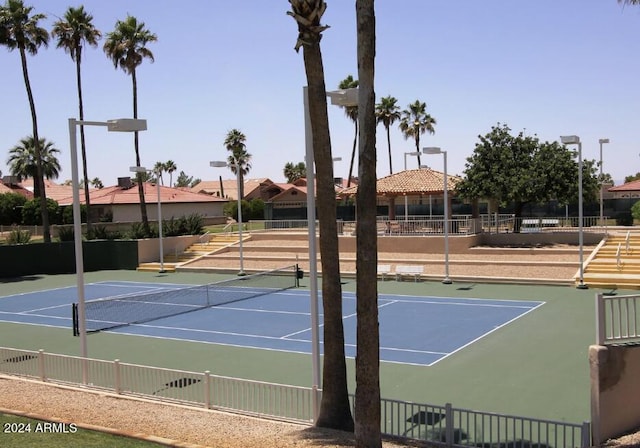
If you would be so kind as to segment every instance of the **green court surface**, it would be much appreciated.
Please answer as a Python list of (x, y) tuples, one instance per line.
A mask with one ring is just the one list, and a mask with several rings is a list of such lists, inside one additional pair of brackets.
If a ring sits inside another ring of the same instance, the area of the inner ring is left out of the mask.
[[(380, 293), (466, 298), (508, 299), (543, 301), (544, 305), (484, 337), (432, 366), (420, 366), (392, 363), (381, 363), (381, 393), (384, 398), (440, 405), (451, 403), (457, 407), (537, 418), (581, 422), (590, 419), (588, 346), (595, 342), (594, 299), (597, 289), (580, 290), (570, 287), (457, 283), (446, 285), (436, 282), (388, 281), (378, 283)], [(311, 359), (310, 355), (193, 342), (105, 333), (88, 335), (88, 357), (200, 372), (208, 370), (213, 374), (302, 386), (311, 386), (312, 378)], [(34, 325), (0, 323), (0, 346), (73, 355), (80, 355), (80, 342), (71, 330)], [(183, 273), (162, 274), (127, 271), (104, 271), (85, 274), (85, 283), (113, 280), (194, 284), (208, 283), (231, 277), (230, 275)], [(8, 280), (0, 279), (0, 296), (76, 285), (75, 275), (42, 276)], [(350, 392), (355, 392), (354, 359), (348, 359)], [(344, 291), (355, 291), (355, 279), (343, 279)], [(604, 291), (610, 293), (625, 294), (631, 291)], [(305, 277), (301, 286), (306, 289), (309, 280)]]

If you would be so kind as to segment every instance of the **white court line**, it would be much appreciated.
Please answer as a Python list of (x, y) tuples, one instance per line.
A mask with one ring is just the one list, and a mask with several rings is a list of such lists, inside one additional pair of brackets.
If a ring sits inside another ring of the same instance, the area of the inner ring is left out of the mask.
[(535, 310), (544, 304), (544, 301), (534, 308), (532, 308), (525, 312), (504, 323), (481, 335), (475, 339), (447, 354), (443, 357), (437, 360), (433, 363), (428, 365), (433, 365), (452, 355), (485, 337), (511, 323)]

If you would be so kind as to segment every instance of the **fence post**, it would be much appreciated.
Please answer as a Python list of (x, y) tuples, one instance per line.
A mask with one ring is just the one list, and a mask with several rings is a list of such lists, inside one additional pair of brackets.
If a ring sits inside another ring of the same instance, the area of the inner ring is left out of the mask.
[(205, 386), (204, 395), (204, 401), (205, 407), (206, 409), (210, 409), (211, 398), (210, 395), (210, 370), (209, 372), (208, 370), (204, 372), (204, 388)]
[(590, 422), (586, 421), (582, 423), (581, 434), (581, 447), (583, 448), (587, 448), (591, 446), (591, 426)]
[(595, 295), (596, 317), (596, 341), (597, 345), (603, 345), (605, 340), (606, 335), (605, 322), (606, 317), (605, 314), (604, 297), (602, 293), (598, 293)]
[(453, 409), (451, 403), (445, 403), (445, 419), (446, 423), (445, 430), (445, 441), (447, 446), (449, 447), (453, 446), (454, 442), (454, 428)]
[(114, 363), (114, 375), (115, 383), (114, 385), (116, 394), (121, 394), (121, 387), (120, 366), (120, 360), (115, 358)]
[(40, 380), (44, 382), (46, 381), (45, 368), (45, 359), (44, 361), (45, 354), (43, 349), (39, 349), (38, 352), (38, 358), (39, 370)]

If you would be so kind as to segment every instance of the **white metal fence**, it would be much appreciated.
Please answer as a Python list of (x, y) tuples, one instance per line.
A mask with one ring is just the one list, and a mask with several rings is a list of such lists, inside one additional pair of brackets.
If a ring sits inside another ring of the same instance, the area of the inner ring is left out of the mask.
[(613, 296), (599, 293), (595, 295), (596, 305), (596, 332), (598, 345), (636, 343), (640, 342), (640, 295), (635, 295)]
[[(116, 394), (138, 396), (210, 409), (219, 409), (257, 416), (310, 424), (313, 418), (313, 389), (212, 375), (207, 371), (201, 373), (93, 359), (0, 347), (0, 373), (32, 378), (44, 381), (110, 391)], [(439, 406), (381, 399), (381, 429), (384, 435), (420, 440), (427, 440), (437, 444), (453, 447), (539, 447), (573, 448), (590, 446), (590, 423), (576, 424), (513, 416), (455, 408), (450, 404)]]

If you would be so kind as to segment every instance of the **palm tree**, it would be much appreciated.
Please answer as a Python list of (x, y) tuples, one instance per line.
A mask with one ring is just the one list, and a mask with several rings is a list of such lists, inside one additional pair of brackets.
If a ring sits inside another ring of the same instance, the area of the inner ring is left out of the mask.
[(172, 173), (176, 171), (177, 170), (177, 166), (174, 161), (170, 160), (168, 160), (164, 165), (164, 167), (165, 171), (169, 174), (170, 178), (169, 179), (169, 186), (172, 187)]
[[(246, 137), (239, 129), (233, 129), (228, 132), (224, 142), (226, 149), (231, 152), (231, 154), (228, 159), (228, 163), (231, 170), (235, 175), (239, 176), (239, 189), (238, 194), (240, 199), (244, 199), (244, 176), (250, 171), (251, 167), (250, 161), (252, 156), (246, 150)], [(238, 167), (241, 170), (238, 172)]]
[[(52, 36), (57, 38), (57, 48), (62, 48), (68, 53), (76, 65), (76, 78), (78, 98), (79, 116), (80, 121), (84, 120), (81, 72), (82, 50), (85, 43), (93, 47), (97, 46), (98, 41), (102, 36), (100, 31), (96, 29), (93, 23), (93, 16), (85, 11), (82, 5), (77, 8), (69, 7), (65, 13), (64, 18), (55, 22), (52, 31)], [(81, 153), (83, 168), (85, 201), (86, 203), (86, 216), (87, 234), (91, 234), (90, 205), (89, 185), (84, 128), (81, 124), (80, 129)]]
[(32, 121), (32, 133), (35, 144), (34, 151), (36, 170), (34, 178), (34, 193), (37, 189), (39, 195), (43, 229), (43, 236), (44, 242), (51, 242), (51, 238), (46, 193), (43, 176), (43, 164), (39, 142), (37, 117), (34, 99), (28, 72), (26, 54), (36, 55), (41, 46), (48, 46), (49, 35), (46, 29), (38, 26), (38, 22), (46, 18), (44, 14), (32, 14), (33, 8), (25, 6), (22, 0), (7, 0), (4, 6), (0, 7), (0, 44), (6, 46), (9, 51), (18, 50), (20, 55), (23, 76), (29, 103)]
[(381, 98), (380, 103), (377, 103), (375, 113), (376, 113), (377, 123), (382, 123), (386, 129), (388, 148), (388, 154), (390, 174), (393, 174), (391, 149), (390, 134), (390, 126), (401, 118), (399, 106), (396, 104), (398, 100), (396, 98), (389, 95), (389, 96)]
[(284, 168), (283, 173), (286, 178), (288, 183), (292, 183), (301, 178), (306, 177), (306, 165), (303, 161), (295, 165), (290, 162), (286, 163)]
[(35, 180), (38, 172), (37, 165), (37, 161), (36, 148), (39, 148), (43, 176), (48, 179), (54, 179), (58, 178), (61, 167), (56, 155), (60, 153), (59, 149), (55, 148), (53, 142), (47, 142), (45, 138), (40, 139), (39, 145), (35, 145), (34, 137), (30, 136), (20, 140), (20, 143), (9, 150), (9, 157), (7, 160), (11, 174), (23, 178), (34, 178), (34, 196), (39, 197), (41, 186)]
[(97, 177), (96, 177), (90, 181), (90, 183), (93, 187), (97, 189), (101, 189), (104, 188), (103, 182)]
[(356, 230), (358, 237), (356, 241), (357, 321), (355, 424), (356, 447), (378, 448), (382, 446), (380, 414), (379, 353), (380, 346), (379, 337), (377, 275), (376, 184), (376, 120), (374, 82), (375, 39), (375, 25), (374, 0), (356, 0), (358, 76), (361, 82), (358, 95), (358, 105), (360, 130), (359, 145), (359, 181), (356, 204), (357, 225)]
[(157, 178), (157, 181), (159, 181), (161, 185), (164, 185), (162, 172), (163, 173), (165, 170), (165, 164), (162, 162), (156, 162), (153, 169), (153, 173), (155, 173)]
[[(353, 121), (354, 125), (354, 137), (351, 156), (349, 172), (347, 182), (347, 187), (349, 187), (352, 177), (358, 138), (358, 106), (343, 106), (344, 110), (347, 117)], [(345, 79), (340, 82), (338, 88), (343, 89), (358, 88), (358, 80), (353, 79), (352, 75), (348, 75)]]
[[(105, 53), (112, 61), (116, 69), (119, 67), (132, 77), (133, 97), (133, 118), (138, 119), (137, 84), (136, 68), (147, 58), (153, 63), (154, 59), (153, 53), (147, 48), (147, 44), (157, 41), (157, 36), (146, 29), (144, 22), (139, 22), (135, 17), (128, 15), (124, 21), (117, 20), (114, 32), (108, 33), (104, 48)], [(143, 227), (146, 233), (151, 234), (144, 197), (144, 189), (143, 182), (139, 181), (138, 186)], [(141, 166), (139, 150), (139, 138), (137, 130), (134, 134), (134, 145), (137, 167)], [(137, 176), (140, 180), (140, 172)]]
[[(340, 275), (337, 227), (337, 217), (330, 136), (329, 131), (324, 73), (320, 42), (324, 30), (328, 28), (320, 23), (327, 6), (323, 0), (290, 0), (291, 8), (287, 13), (296, 20), (298, 27), (298, 36), (295, 48), (297, 52), (302, 46), (307, 83), (307, 95), (312, 133), (314, 160), (317, 173), (317, 212), (320, 230), (320, 239), (319, 243), (323, 275), (322, 290), (324, 321), (324, 351), (322, 377), (322, 395), (319, 415), (315, 424), (320, 426), (352, 431), (354, 426), (349, 403), (342, 317), (342, 290), (340, 280)], [(310, 209), (308, 213), (315, 213)]]
[(405, 139), (413, 138), (415, 141), (418, 164), (419, 167), (421, 165), (420, 152), (420, 135), (426, 132), (433, 134), (435, 133), (434, 125), (436, 124), (436, 120), (426, 112), (426, 103), (417, 100), (413, 103), (408, 105), (408, 108), (402, 111), (402, 117), (400, 123), (400, 129), (403, 133)]

